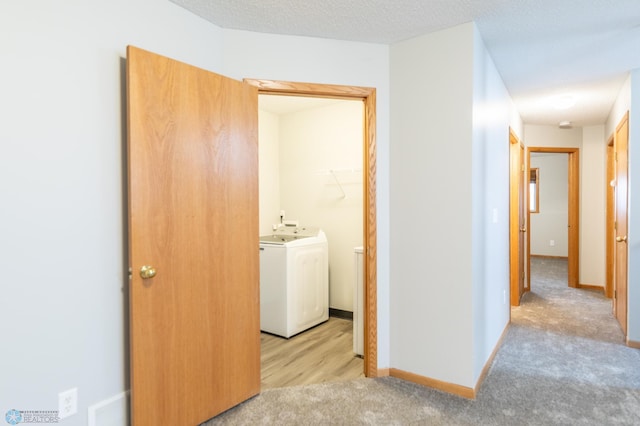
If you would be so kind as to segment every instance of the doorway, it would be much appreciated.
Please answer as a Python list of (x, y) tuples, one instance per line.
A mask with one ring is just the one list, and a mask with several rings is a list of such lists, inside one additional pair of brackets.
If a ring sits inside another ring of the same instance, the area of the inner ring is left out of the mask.
[(362, 247), (363, 235), (363, 103), (359, 100), (261, 94), (258, 99), (259, 143), (259, 189), (260, 235), (295, 233), (300, 229), (316, 229), (325, 236), (326, 244), (324, 273), (317, 275), (301, 265), (316, 265), (307, 258), (302, 264), (292, 259), (302, 259), (299, 250), (287, 247), (287, 277), (300, 277), (280, 288), (271, 281), (282, 260), (274, 254), (284, 249), (261, 247), (261, 373), (262, 389), (359, 378), (363, 376), (363, 359), (356, 356), (353, 337), (356, 325), (361, 331), (363, 322), (357, 320), (354, 290), (356, 248)]
[[(529, 147), (527, 151), (528, 155), (527, 164), (527, 175), (529, 179), (529, 190), (537, 191), (546, 185), (547, 189), (554, 187), (558, 189), (566, 188), (566, 218), (562, 218), (560, 222), (556, 222), (556, 234), (562, 239), (558, 240), (547, 235), (543, 237), (544, 242), (539, 245), (548, 245), (551, 250), (566, 240), (566, 249), (568, 276), (567, 281), (569, 287), (579, 288), (579, 175), (579, 148), (571, 148)], [(532, 245), (533, 236), (535, 232), (540, 232), (540, 227), (544, 226), (548, 229), (547, 225), (542, 225), (545, 221), (539, 221), (538, 230), (532, 220), (532, 214), (542, 217), (542, 213), (546, 207), (542, 197), (536, 197), (537, 206), (532, 205), (531, 191), (529, 193), (529, 206), (527, 210), (529, 229), (529, 237), (527, 241), (527, 274), (528, 288), (531, 289), (531, 267)], [(556, 161), (565, 162), (566, 172), (565, 171), (566, 180), (554, 181), (544, 183), (544, 170), (536, 164), (532, 164), (532, 156), (545, 155)], [(531, 178), (534, 174), (536, 177), (535, 188), (531, 188)], [(552, 257), (565, 256), (554, 254), (565, 252), (549, 252)], [(553, 156), (558, 154), (566, 154), (566, 159)], [(534, 244), (534, 248), (537, 255), (540, 248)], [(553, 197), (557, 198), (558, 193), (554, 192)], [(538, 213), (531, 212), (537, 208)], [(549, 217), (553, 220), (553, 215)]]
[(377, 255), (376, 208), (376, 153), (375, 114), (376, 94), (375, 89), (359, 87), (287, 82), (268, 80), (261, 80), (245, 79), (245, 82), (258, 88), (259, 95), (299, 96), (349, 100), (357, 100), (363, 102), (363, 124), (362, 177), (363, 201), (362, 240), (364, 256), (363, 286), (364, 336), (364, 374), (368, 377), (375, 377), (379, 375), (377, 367), (377, 277), (376, 271)]

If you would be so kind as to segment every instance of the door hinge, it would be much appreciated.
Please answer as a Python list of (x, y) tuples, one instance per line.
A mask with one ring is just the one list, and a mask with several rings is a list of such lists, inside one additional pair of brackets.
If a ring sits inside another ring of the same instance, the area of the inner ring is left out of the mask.
[(614, 230), (618, 231), (617, 230), (617, 221), (614, 221)]
[(521, 165), (521, 171), (524, 172), (525, 170), (525, 166), (523, 165)]

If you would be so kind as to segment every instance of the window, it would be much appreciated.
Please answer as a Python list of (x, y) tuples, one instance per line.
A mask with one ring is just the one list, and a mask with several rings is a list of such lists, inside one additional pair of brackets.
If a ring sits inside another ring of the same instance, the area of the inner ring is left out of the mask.
[(539, 168), (531, 168), (529, 178), (529, 211), (532, 213), (539, 213)]

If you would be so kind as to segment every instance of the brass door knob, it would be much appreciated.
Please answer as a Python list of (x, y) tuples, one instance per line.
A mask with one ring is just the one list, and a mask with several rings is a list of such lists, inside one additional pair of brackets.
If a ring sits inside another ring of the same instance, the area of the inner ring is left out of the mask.
[(152, 266), (151, 266), (146, 265), (141, 267), (140, 272), (140, 276), (144, 279), (154, 278), (157, 272), (156, 269)]
[(627, 236), (618, 236), (617, 238), (616, 236), (616, 241), (619, 242), (626, 242), (627, 240)]
[(526, 232), (526, 227), (521, 227), (520, 230), (520, 232)]

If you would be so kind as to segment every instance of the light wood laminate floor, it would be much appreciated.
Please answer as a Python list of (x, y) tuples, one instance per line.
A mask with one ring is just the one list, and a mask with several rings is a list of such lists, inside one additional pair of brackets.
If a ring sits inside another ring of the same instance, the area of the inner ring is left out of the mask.
[(353, 351), (353, 323), (349, 320), (331, 317), (328, 321), (288, 339), (261, 332), (261, 374), (262, 390), (273, 388), (324, 382), (348, 380), (364, 376), (363, 371), (364, 367), (362, 358), (356, 356)]

